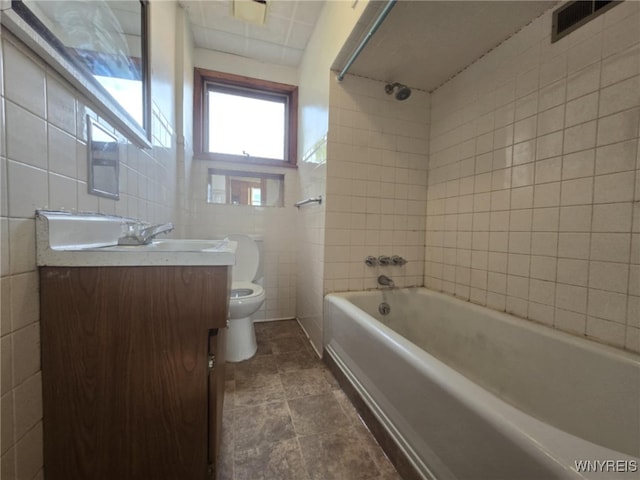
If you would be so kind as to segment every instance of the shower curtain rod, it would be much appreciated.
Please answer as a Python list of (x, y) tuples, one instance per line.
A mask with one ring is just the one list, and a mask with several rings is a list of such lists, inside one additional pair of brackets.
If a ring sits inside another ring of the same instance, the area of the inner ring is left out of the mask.
[(342, 81), (345, 75), (351, 66), (360, 54), (370, 39), (385, 19), (398, 0), (389, 0), (374, 22), (366, 35), (362, 40), (356, 49), (349, 58), (343, 69), (340, 72), (337, 77), (338, 81)]

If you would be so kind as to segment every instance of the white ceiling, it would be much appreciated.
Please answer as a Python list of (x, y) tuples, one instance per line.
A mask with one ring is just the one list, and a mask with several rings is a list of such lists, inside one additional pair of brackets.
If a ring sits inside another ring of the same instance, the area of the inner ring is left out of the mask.
[(296, 67), (300, 64), (305, 49), (325, 0), (268, 0), (268, 17), (265, 25), (256, 25), (239, 20), (232, 16), (232, 0), (179, 0), (180, 4), (187, 10), (194, 37), (196, 47), (219, 51), (281, 65)]
[[(348, 72), (383, 81), (397, 81), (415, 88), (431, 91), (559, 2), (535, 0), (496, 1), (420, 0), (399, 0)], [(241, 21), (232, 16), (231, 0), (178, 0), (187, 11), (197, 47), (229, 53), (270, 63), (295, 67), (299, 65), (325, 0), (268, 0), (268, 17), (265, 25), (260, 26)], [(334, 70), (341, 70), (349, 57), (369, 29), (373, 21), (387, 2), (380, 0), (371, 0), (365, 11), (333, 65)], [(327, 0), (353, 2), (358, 0)]]

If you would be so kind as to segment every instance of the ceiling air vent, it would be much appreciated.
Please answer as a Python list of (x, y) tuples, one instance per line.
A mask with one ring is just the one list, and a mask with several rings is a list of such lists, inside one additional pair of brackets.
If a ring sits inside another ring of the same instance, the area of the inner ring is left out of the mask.
[(610, 0), (588, 0), (584, 1), (572, 1), (565, 4), (553, 12), (552, 34), (551, 41), (552, 43), (560, 39), (578, 28), (612, 7), (623, 2)]
[(268, 10), (267, 0), (234, 0), (231, 2), (232, 8), (232, 13), (235, 18), (251, 23), (259, 25), (263, 25), (266, 23)]

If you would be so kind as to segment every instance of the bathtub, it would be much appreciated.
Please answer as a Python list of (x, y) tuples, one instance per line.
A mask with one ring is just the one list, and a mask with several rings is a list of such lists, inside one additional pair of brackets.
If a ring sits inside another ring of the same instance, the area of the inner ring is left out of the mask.
[[(523, 480), (639, 478), (640, 464), (640, 356), (618, 350), (422, 288), (329, 294), (325, 298), (325, 353), (349, 381), (421, 478), (443, 480)], [(389, 304), (390, 313), (382, 316), (378, 309), (382, 302)]]

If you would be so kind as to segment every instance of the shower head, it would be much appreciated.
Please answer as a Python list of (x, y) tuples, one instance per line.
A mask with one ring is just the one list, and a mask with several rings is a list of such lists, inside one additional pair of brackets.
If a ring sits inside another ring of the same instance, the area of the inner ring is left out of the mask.
[(405, 85), (396, 82), (391, 84), (387, 84), (385, 87), (385, 92), (390, 95), (393, 93), (394, 89), (398, 88), (395, 94), (395, 98), (400, 101), (406, 100), (411, 94), (411, 89)]

